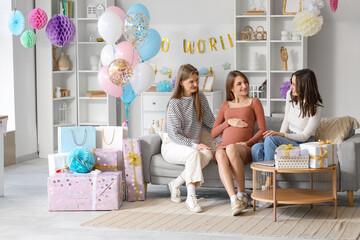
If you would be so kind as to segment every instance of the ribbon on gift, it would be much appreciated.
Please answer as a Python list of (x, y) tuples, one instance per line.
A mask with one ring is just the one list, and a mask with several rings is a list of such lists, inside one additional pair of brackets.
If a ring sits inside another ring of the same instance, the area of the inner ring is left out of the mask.
[(134, 179), (135, 185), (136, 199), (138, 202), (139, 198), (139, 192), (137, 184), (136, 176), (136, 172), (135, 167), (137, 166), (141, 166), (141, 157), (134, 152), (133, 146), (133, 142), (132, 138), (130, 138), (131, 142), (131, 151), (132, 152), (128, 153), (128, 158), (127, 156), (126, 160), (130, 160), (130, 165), (133, 165)]
[(284, 151), (284, 157), (289, 157), (290, 155), (290, 150), (293, 149), (294, 149), (293, 144), (287, 144), (289, 145), (282, 144), (284, 145), (279, 145), (281, 146), (277, 147), (275, 151), (278, 152), (276, 151), (281, 150), (283, 149)]
[(333, 145), (334, 140), (326, 140), (326, 141), (319, 139), (318, 142), (320, 145), (326, 145), (331, 144), (332, 146), (332, 162), (334, 166), (335, 164), (335, 156), (334, 143)]
[(322, 155), (318, 156), (309, 155), (309, 158), (312, 159), (319, 161), (320, 165), (320, 168), (323, 168), (323, 162), (324, 158), (328, 158), (327, 149), (324, 150), (322, 146), (321, 148), (320, 146), (321, 154)]
[(109, 169), (117, 169), (117, 166), (101, 166), (101, 165), (97, 163), (97, 164), (94, 165), (93, 170), (98, 169), (106, 169), (104, 170)]

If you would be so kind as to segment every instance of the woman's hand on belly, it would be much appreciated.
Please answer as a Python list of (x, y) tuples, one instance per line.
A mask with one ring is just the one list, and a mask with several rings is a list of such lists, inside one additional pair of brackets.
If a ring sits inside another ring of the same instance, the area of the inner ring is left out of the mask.
[(241, 119), (236, 118), (232, 118), (227, 120), (229, 125), (235, 127), (237, 127), (244, 128), (248, 126), (248, 124)]

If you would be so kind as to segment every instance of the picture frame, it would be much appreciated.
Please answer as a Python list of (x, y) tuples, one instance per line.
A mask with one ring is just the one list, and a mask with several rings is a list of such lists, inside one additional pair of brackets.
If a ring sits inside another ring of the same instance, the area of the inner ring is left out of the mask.
[(199, 78), (199, 89), (203, 92), (212, 92), (213, 90), (213, 86), (215, 79), (215, 75), (213, 74), (208, 74), (206, 75), (200, 75)]
[(283, 7), (283, 14), (286, 15), (295, 15), (302, 10), (302, 0), (284, 0)]

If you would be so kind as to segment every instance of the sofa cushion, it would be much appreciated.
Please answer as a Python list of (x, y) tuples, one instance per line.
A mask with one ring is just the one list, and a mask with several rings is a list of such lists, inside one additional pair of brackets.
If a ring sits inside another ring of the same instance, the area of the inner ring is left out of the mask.
[(359, 128), (359, 124), (357, 120), (353, 117), (345, 116), (345, 117), (323, 118), (321, 120), (320, 126), (316, 129), (315, 137), (318, 141), (319, 139), (324, 140), (334, 140), (334, 143), (339, 143), (347, 139), (353, 135), (354, 135), (355, 131), (355, 129)]

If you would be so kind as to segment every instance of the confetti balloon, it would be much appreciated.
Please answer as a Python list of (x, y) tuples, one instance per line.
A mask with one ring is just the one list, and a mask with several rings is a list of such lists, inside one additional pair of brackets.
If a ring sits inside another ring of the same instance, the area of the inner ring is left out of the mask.
[(17, 10), (13, 10), (11, 14), (9, 19), (8, 26), (11, 33), (15, 35), (19, 35), (23, 32), (25, 25), (25, 19), (23, 15), (20, 11)]
[(59, 47), (63, 47), (68, 45), (72, 42), (74, 38), (76, 33), (76, 29), (74, 23), (67, 16), (61, 15), (56, 15), (50, 19), (46, 27), (46, 35), (52, 44)]
[(132, 76), (132, 70), (131, 66), (126, 60), (122, 59), (115, 59), (109, 66), (109, 75), (110, 81), (116, 85), (121, 86), (123, 86), (129, 83), (130, 79)]
[(21, 44), (26, 48), (30, 48), (34, 46), (36, 44), (37, 40), (37, 38), (34, 32), (30, 30), (27, 30), (21, 35), (20, 40)]
[(46, 24), (48, 19), (47, 15), (45, 11), (39, 8), (35, 8), (28, 14), (28, 18), (30, 26), (34, 28), (35, 29), (39, 30), (43, 28)]
[(149, 28), (149, 24), (148, 19), (145, 14), (139, 11), (131, 11), (127, 13), (125, 20), (123, 33), (126, 40), (132, 44), (134, 46), (136, 46), (140, 44), (145, 38), (148, 32)]

